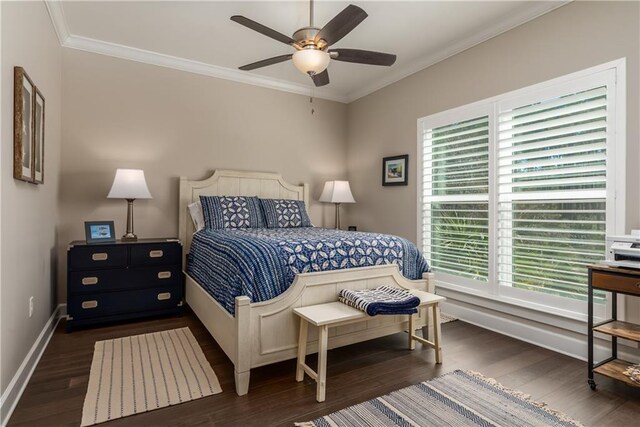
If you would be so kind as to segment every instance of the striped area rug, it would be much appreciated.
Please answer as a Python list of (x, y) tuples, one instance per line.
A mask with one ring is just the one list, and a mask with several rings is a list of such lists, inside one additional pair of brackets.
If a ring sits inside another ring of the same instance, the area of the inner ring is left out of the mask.
[(508, 426), (529, 427), (556, 426), (571, 427), (582, 426), (579, 422), (548, 408), (545, 404), (533, 401), (528, 395), (506, 388), (496, 381), (474, 372), (457, 370), (419, 384), (414, 385), (322, 417), (310, 422), (296, 423), (296, 426), (312, 427), (413, 426), (419, 427), (434, 426)]
[(191, 331), (186, 327), (184, 328), (96, 342), (87, 392), (84, 403), (81, 426), (88, 426), (123, 417), (189, 401), (222, 392), (217, 378)]

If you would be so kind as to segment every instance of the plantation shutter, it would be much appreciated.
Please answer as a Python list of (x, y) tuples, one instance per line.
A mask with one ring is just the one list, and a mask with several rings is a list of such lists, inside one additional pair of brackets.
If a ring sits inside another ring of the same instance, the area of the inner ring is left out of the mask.
[(440, 273), (450, 274), (487, 283), (489, 270), (488, 233), (489, 203), (488, 195), (489, 179), (489, 116), (481, 116), (476, 118), (432, 128), (423, 129), (423, 185), (422, 246), (433, 270)]
[(607, 87), (597, 87), (533, 102), (529, 99), (520, 105), (513, 103), (499, 113), (498, 145), (498, 280), (500, 285), (574, 298), (584, 298), (587, 291), (587, 274), (586, 265), (604, 259), (605, 251), (607, 179)]

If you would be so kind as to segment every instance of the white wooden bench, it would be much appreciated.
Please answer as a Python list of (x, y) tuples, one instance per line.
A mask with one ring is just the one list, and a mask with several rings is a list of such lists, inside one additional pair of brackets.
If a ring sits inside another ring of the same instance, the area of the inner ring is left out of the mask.
[[(326, 388), (326, 369), (329, 328), (371, 319), (373, 317), (360, 310), (339, 302), (332, 302), (317, 305), (295, 308), (294, 313), (300, 317), (300, 326), (296, 375), (296, 381), (301, 382), (304, 378), (305, 371), (317, 383), (316, 400), (321, 403), (325, 400)], [(409, 315), (408, 345), (411, 350), (415, 349), (416, 340), (427, 346), (435, 349), (436, 364), (442, 363), (440, 312), (439, 303), (445, 301), (444, 297), (418, 290), (410, 290), (409, 292), (420, 298), (419, 308), (432, 308), (432, 319), (434, 334), (433, 341), (429, 341), (426, 337), (415, 336), (415, 320), (413, 315)], [(310, 323), (319, 328), (318, 351), (318, 366), (316, 373), (305, 363), (308, 327)]]

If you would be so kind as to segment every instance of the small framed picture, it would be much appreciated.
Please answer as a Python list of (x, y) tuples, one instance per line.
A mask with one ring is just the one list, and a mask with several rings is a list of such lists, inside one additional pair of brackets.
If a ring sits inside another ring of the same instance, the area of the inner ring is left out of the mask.
[(32, 151), (34, 160), (33, 161), (33, 181), (38, 184), (44, 184), (44, 160), (45, 126), (45, 100), (40, 90), (36, 87), (35, 91), (34, 114), (34, 133), (33, 138), (34, 142)]
[(33, 105), (35, 98), (35, 86), (32, 81), (22, 67), (14, 67), (14, 178), (24, 181), (30, 182), (34, 182), (33, 158), (33, 136), (34, 128)]
[(385, 186), (404, 185), (408, 185), (408, 155), (387, 157), (383, 158), (383, 168), (382, 185)]
[(115, 236), (114, 221), (89, 221), (85, 223), (85, 227), (86, 243), (102, 243), (115, 242)]

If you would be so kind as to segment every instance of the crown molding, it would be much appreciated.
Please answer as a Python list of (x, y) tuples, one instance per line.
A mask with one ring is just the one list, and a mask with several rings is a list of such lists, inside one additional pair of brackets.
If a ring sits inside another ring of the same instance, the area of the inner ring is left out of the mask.
[[(286, 81), (210, 64), (123, 45), (71, 34), (64, 13), (62, 3), (56, 0), (49, 0), (45, 3), (61, 46), (69, 48), (167, 68), (258, 86), (301, 95), (309, 96), (311, 90), (309, 86)], [(326, 88), (314, 88), (314, 97), (344, 103), (348, 102), (346, 96)]]
[(63, 45), (70, 36), (70, 33), (64, 13), (61, 1), (48, 1), (50, 0), (44, 1), (60, 44)]
[[(45, 3), (60, 43), (64, 47), (178, 70), (263, 87), (308, 96), (311, 90), (308, 86), (238, 70), (156, 52), (71, 34), (64, 13), (62, 3), (57, 0), (46, 0)], [(549, 6), (550, 2), (541, 2), (533, 8), (511, 16), (484, 31), (445, 48), (433, 54), (396, 69), (392, 69), (385, 77), (361, 89), (346, 94), (333, 91), (327, 88), (314, 88), (315, 97), (343, 103), (350, 103), (468, 49), (571, 2), (573, 0), (566, 0)]]
[(483, 32), (476, 34), (426, 57), (420, 59), (393, 71), (384, 78), (377, 81), (361, 89), (348, 93), (346, 97), (348, 104), (416, 73), (477, 45), (537, 18), (569, 3), (574, 0), (566, 0), (549, 7), (550, 2), (542, 2), (535, 7), (526, 11), (510, 16), (508, 20), (504, 20), (491, 27), (486, 28)]

